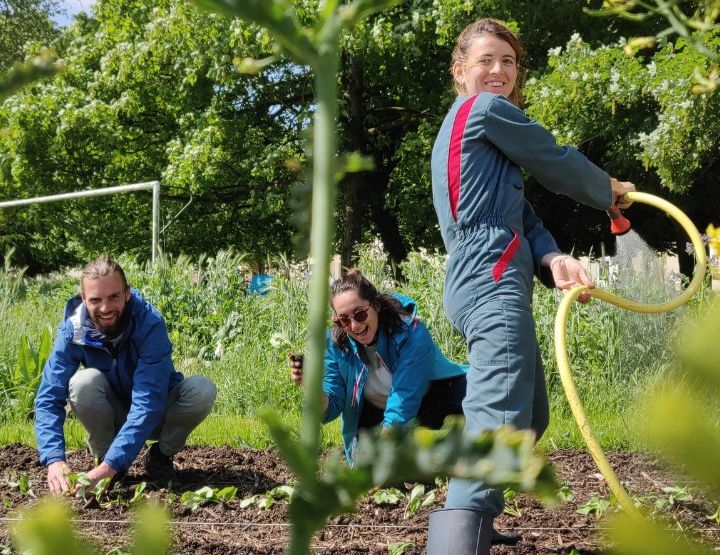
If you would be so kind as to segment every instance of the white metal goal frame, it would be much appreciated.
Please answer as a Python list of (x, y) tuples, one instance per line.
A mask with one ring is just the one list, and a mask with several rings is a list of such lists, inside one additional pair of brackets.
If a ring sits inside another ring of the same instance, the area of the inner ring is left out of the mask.
[(41, 204), (86, 197), (103, 196), (121, 193), (145, 190), (152, 190), (152, 238), (151, 257), (152, 263), (155, 263), (159, 256), (159, 237), (160, 231), (159, 227), (160, 213), (160, 181), (146, 182), (96, 189), (92, 189), (41, 197), (37, 197), (26, 199), (19, 199), (0, 202), (0, 209), (5, 208), (16, 207), (34, 204)]

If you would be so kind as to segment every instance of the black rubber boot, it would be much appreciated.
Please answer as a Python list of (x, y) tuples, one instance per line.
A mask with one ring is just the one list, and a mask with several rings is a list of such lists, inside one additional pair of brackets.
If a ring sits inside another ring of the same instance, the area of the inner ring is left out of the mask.
[(491, 539), (493, 535), (493, 515), (487, 511), (468, 509), (444, 509), (430, 512), (427, 549), (427, 555), (489, 555), (490, 551)]
[(493, 528), (491, 538), (491, 545), (503, 545), (514, 546), (522, 539), (521, 535), (516, 532), (510, 531), (506, 533), (502, 533)]

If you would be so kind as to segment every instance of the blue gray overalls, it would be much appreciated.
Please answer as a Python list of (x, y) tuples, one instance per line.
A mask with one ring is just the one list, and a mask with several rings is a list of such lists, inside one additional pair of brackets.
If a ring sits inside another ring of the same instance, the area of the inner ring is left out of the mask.
[[(543, 367), (539, 354), (531, 305), (534, 276), (544, 255), (560, 250), (524, 196), (523, 168), (549, 190), (566, 195), (579, 202), (604, 210), (611, 206), (610, 177), (574, 148), (558, 146), (552, 134), (501, 95), (482, 94), (457, 98), (443, 122), (432, 152), (433, 200), (448, 257), (444, 297), (446, 315), (466, 341), (470, 368), (467, 375), (467, 393), (463, 404), (467, 433), (474, 434), (508, 424), (522, 429), (533, 428), (539, 438), (547, 427), (549, 412)], [(467, 514), (483, 514), (489, 522), (503, 511), (503, 492), (474, 481), (451, 479), (445, 509), (466, 509)], [(435, 516), (444, 519), (443, 529), (463, 515), (461, 510)]]

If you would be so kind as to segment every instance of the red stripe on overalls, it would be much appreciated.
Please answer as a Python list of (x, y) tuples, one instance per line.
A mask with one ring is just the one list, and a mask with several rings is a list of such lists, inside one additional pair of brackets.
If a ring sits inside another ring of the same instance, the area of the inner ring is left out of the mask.
[(514, 236), (492, 269), (492, 273), (495, 284), (499, 281), (521, 243), (520, 237), (514, 229)]
[(464, 132), (467, 121), (474, 102), (477, 98), (477, 95), (468, 99), (461, 105), (456, 114), (453, 124), (449, 146), (448, 159), (448, 190), (451, 213), (454, 221), (457, 221), (457, 209), (459, 200), (460, 188), (462, 145)]

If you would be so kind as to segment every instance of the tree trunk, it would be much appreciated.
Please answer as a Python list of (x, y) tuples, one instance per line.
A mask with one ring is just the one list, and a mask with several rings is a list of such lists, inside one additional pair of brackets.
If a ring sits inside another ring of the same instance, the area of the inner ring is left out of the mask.
[[(363, 230), (368, 227), (368, 222), (372, 221), (379, 234), (392, 262), (399, 263), (407, 257), (407, 250), (400, 233), (397, 218), (385, 209), (385, 195), (388, 186), (389, 170), (385, 167), (377, 167), (382, 163), (379, 156), (375, 156), (376, 167), (374, 171), (358, 172), (346, 175), (342, 182), (342, 206), (339, 211), (341, 215), (340, 228), (342, 265), (346, 267), (354, 265), (357, 261), (357, 245), (362, 239)], [(364, 124), (365, 114), (363, 99), (363, 71), (362, 60), (346, 52), (342, 58), (347, 70), (344, 74), (345, 101), (347, 117), (346, 149), (368, 155), (370, 149)]]

